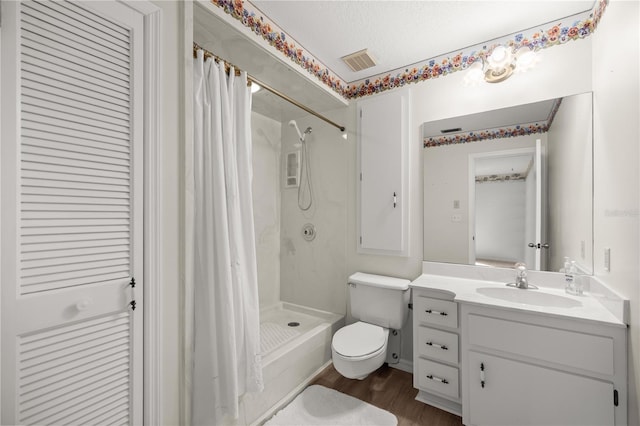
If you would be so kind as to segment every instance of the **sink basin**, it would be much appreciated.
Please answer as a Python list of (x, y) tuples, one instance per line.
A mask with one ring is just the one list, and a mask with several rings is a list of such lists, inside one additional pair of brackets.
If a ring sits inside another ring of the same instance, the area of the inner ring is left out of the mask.
[(508, 287), (501, 288), (499, 287), (483, 287), (476, 290), (481, 295), (510, 302), (518, 303), (537, 306), (567, 308), (582, 306), (580, 301), (564, 296), (548, 293), (533, 289), (520, 289)]

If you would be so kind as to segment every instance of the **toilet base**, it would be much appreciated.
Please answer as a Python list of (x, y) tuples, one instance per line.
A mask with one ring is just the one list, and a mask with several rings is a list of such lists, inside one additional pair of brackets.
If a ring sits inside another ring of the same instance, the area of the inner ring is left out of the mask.
[(385, 348), (371, 358), (355, 360), (346, 359), (332, 349), (332, 359), (335, 369), (343, 376), (350, 379), (363, 380), (370, 374), (382, 366), (386, 360), (387, 350), (386, 345)]

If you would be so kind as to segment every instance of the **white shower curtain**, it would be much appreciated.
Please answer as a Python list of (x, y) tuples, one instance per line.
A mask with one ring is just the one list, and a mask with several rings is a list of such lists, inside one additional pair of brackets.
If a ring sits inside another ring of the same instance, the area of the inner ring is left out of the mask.
[(193, 224), (189, 227), (192, 231), (192, 259), (186, 267), (193, 267), (191, 274), (193, 281), (194, 332), (193, 336), (192, 405), (191, 419), (193, 424), (222, 424), (238, 417), (238, 398), (246, 392), (262, 391), (263, 387), (260, 351), (259, 309), (251, 184), (252, 178), (252, 155), (250, 126), (251, 96), (246, 73), (236, 77), (233, 68), (227, 75), (224, 64), (204, 59), (200, 50), (194, 61), (194, 129), (192, 197)]

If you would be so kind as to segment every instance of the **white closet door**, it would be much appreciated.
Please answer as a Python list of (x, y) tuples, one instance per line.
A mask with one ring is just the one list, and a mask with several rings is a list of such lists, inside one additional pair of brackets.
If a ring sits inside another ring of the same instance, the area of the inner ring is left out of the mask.
[[(2, 424), (140, 424), (142, 420), (142, 179), (142, 92), (143, 18), (121, 2), (41, 1), (2, 2), (2, 61), (1, 232)], [(135, 277), (135, 296), (130, 284)]]

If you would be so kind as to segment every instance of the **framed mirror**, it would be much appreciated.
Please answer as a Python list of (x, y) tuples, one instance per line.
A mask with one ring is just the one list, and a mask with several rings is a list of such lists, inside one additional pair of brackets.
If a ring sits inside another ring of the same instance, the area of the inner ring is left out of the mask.
[(424, 174), (424, 260), (431, 261), (490, 266), (511, 267), (518, 262), (524, 262), (529, 269), (559, 271), (564, 265), (565, 257), (575, 261), (582, 273), (593, 274), (593, 188), (592, 93), (577, 95), (424, 123), (422, 127)]

